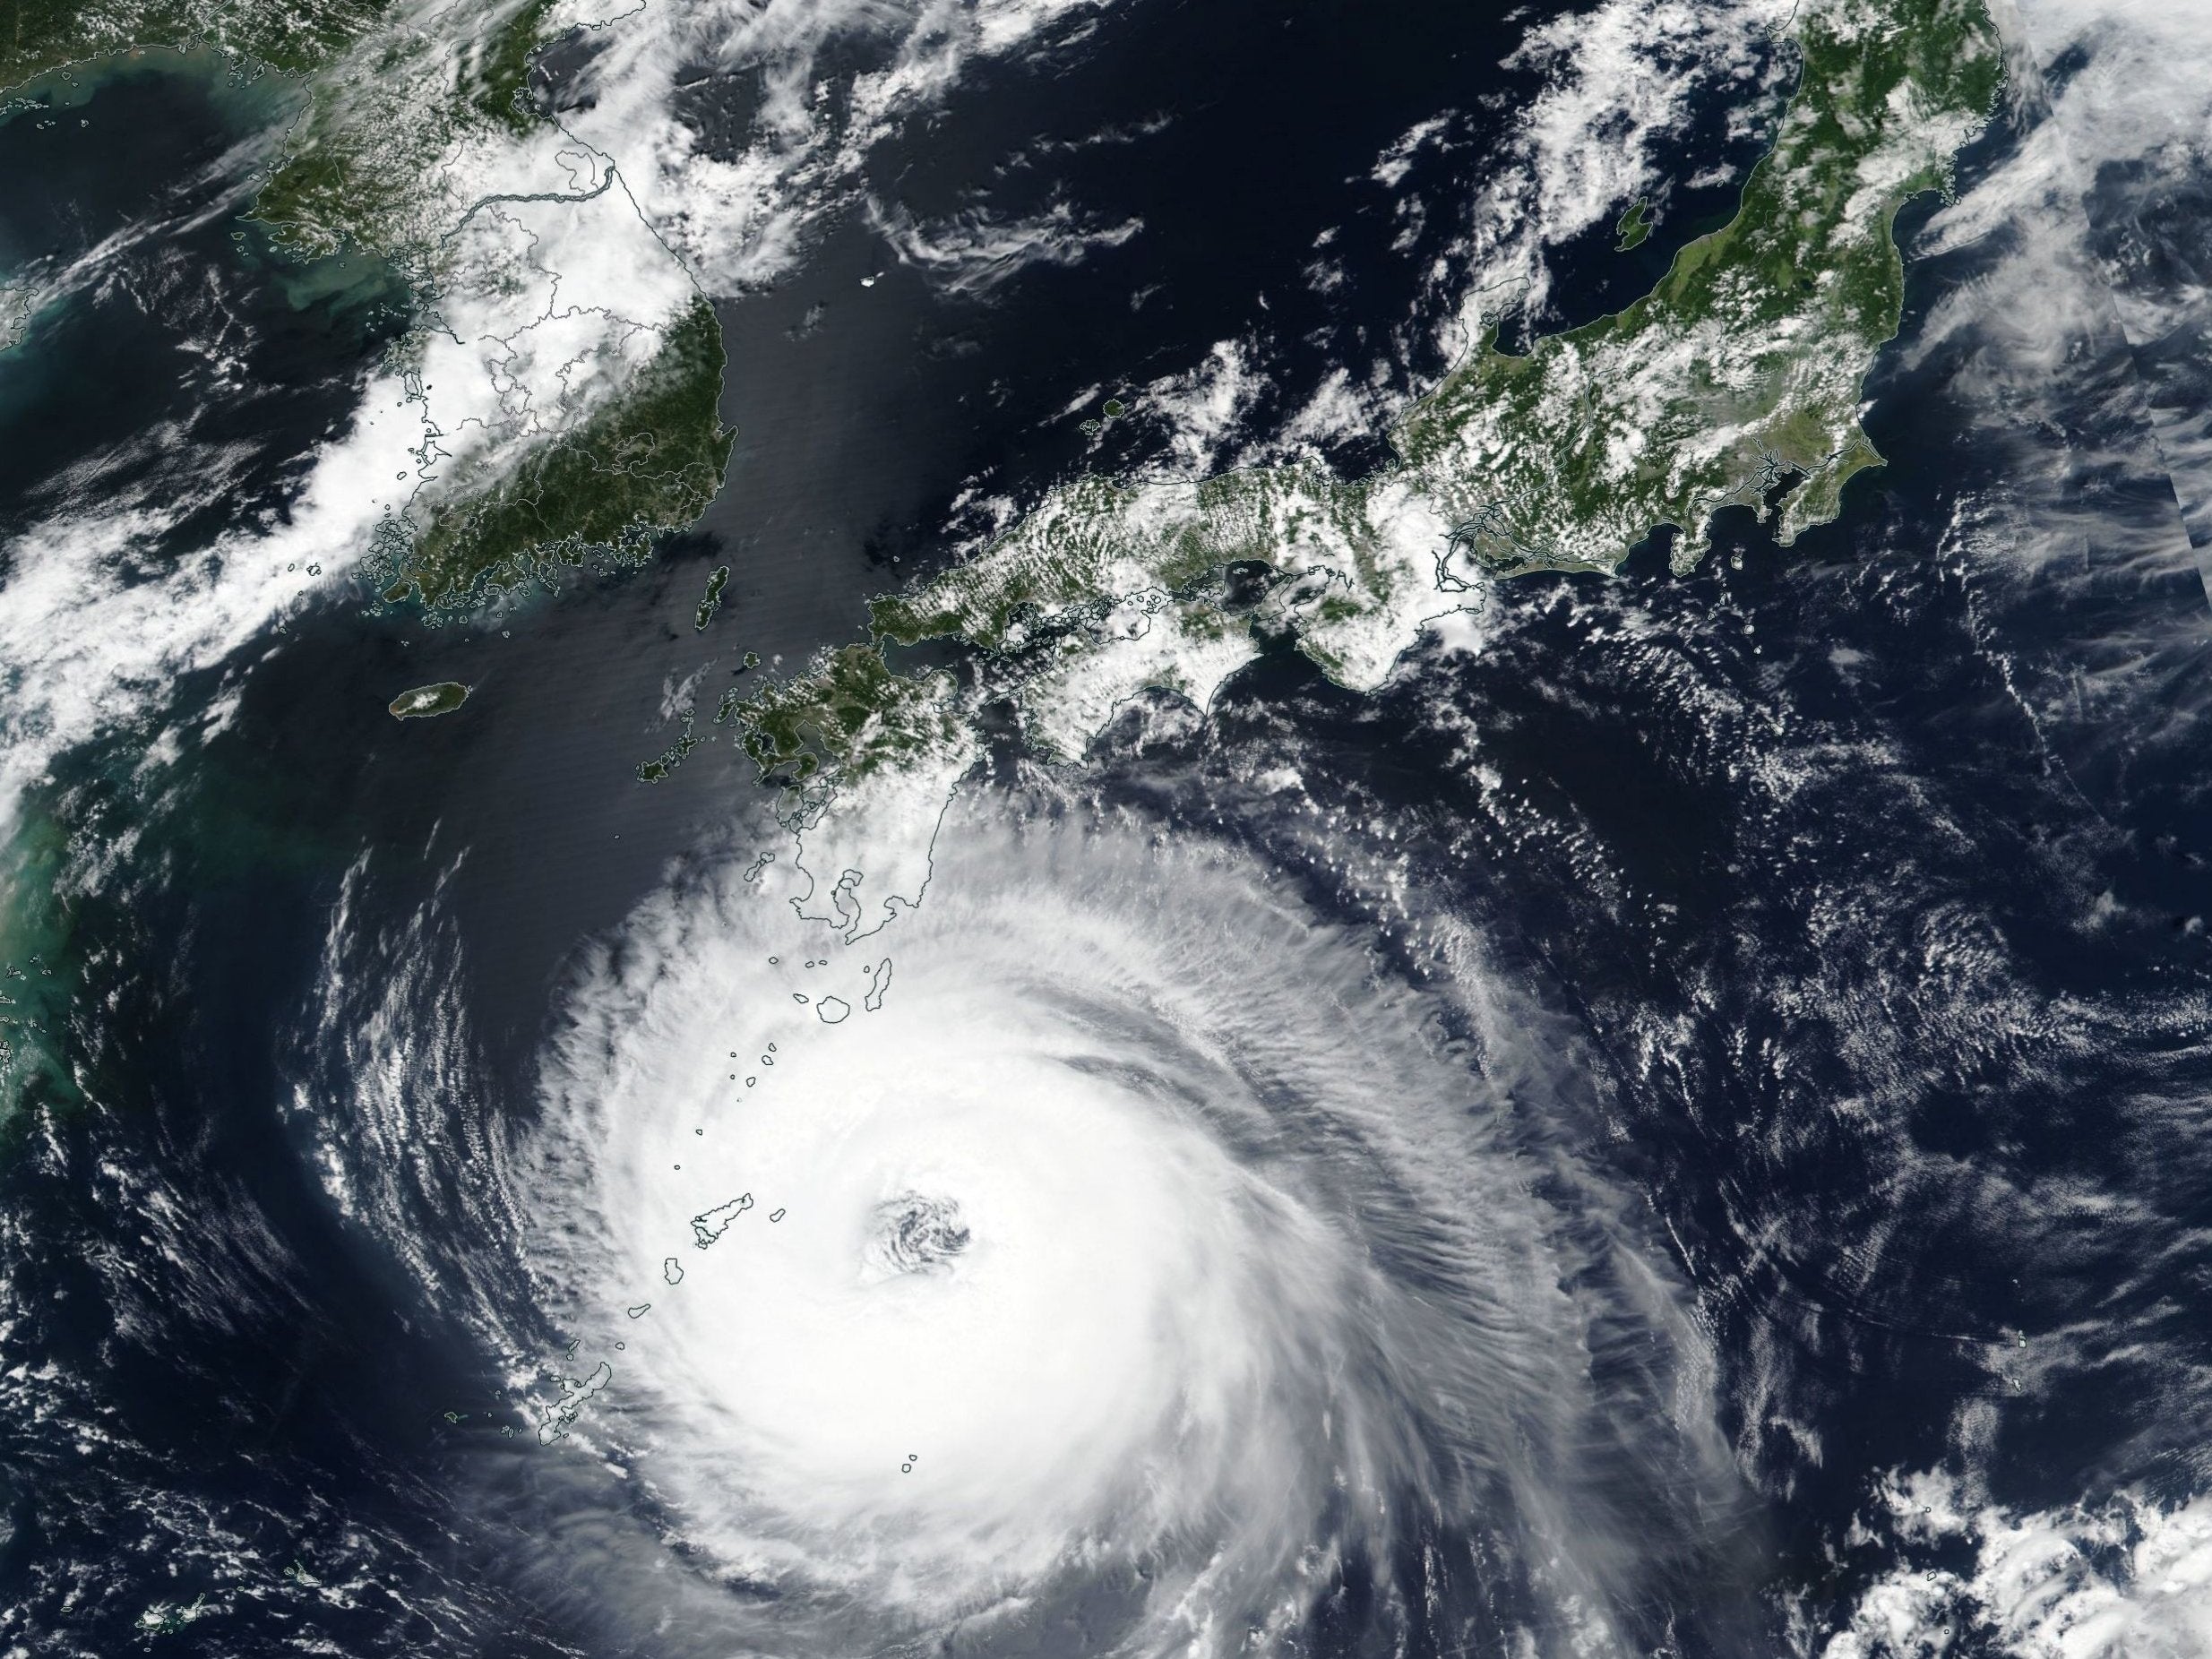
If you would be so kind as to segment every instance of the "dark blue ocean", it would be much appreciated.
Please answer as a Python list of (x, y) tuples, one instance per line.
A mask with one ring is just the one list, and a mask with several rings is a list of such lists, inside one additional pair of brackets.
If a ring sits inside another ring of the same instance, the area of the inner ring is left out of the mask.
[[(1154, 460), (1165, 434), (1133, 419), (1091, 451), (1068, 403), (1187, 369), (1221, 339), (1255, 338), (1272, 378), (1246, 423), (1263, 441), (1342, 363), (1381, 360), (1401, 396), (1446, 367), (1434, 331), (1466, 267), (1457, 233), (1519, 79), (1496, 65), (1509, 37), (1486, 8), (1245, 5), (1115, 13), (1046, 76), (985, 65), (939, 116), (871, 159), (871, 186), (917, 216), (1032, 212), (1063, 197), (1140, 235), (977, 293), (937, 288), (856, 216), (827, 228), (788, 280), (720, 300), (735, 457), (715, 506), (641, 570), (574, 577), (494, 616), (436, 627), (352, 590), (254, 648), (235, 711), (185, 764), (150, 785), (136, 738), (73, 751), (33, 804), (53, 847), (109, 849), (55, 898), (21, 1001), (43, 1010), (56, 1065), (0, 1151), (0, 1645), (22, 1654), (674, 1655), (709, 1651), (602, 1594), (593, 1571), (640, 1573), (621, 1499), (550, 1468), (504, 1380), (505, 1364), (336, 1208), (292, 1113), (334, 908), (373, 901), (395, 931), (435, 893), (468, 953), (452, 996), (501, 1111), (526, 1112), (553, 996), (577, 950), (768, 802), (710, 710), (725, 688), (860, 634), (866, 597), (947, 556), (964, 490), (1029, 500), (1074, 470)], [(1988, 248), (1908, 259), (1905, 333), (1873, 376), (1869, 430), (1889, 464), (1853, 482), (1841, 520), (1781, 548), (1747, 511), (1726, 515), (1700, 570), (1671, 576), (1662, 537), (1613, 579), (1542, 575), (1499, 586), (1479, 653), (1428, 646), (1380, 693), (1355, 696), (1284, 650), (1235, 676), (1202, 721), (1148, 703), (1104, 736), (1083, 789), (1154, 824), (1249, 847), (1325, 914), (1372, 926), (1327, 843), (1250, 780), (1278, 764), (1394, 838), (1425, 904), (1481, 933), (1498, 967), (1547, 1014), (1585, 1157), (1634, 1196), (1719, 1359), (1723, 1429), (1746, 1473), (1742, 1504), (1621, 1618), (1646, 1653), (1784, 1652), (1791, 1609), (1831, 1615), (1897, 1563), (1881, 1541), (1839, 1546), (1884, 1473), (1942, 1466), (1975, 1401), (1989, 1405), (1978, 1461), (1998, 1501), (2042, 1509), (2134, 1486), (2186, 1496), (2201, 1478), (2212, 1222), (2212, 973), (2203, 753), (2208, 603), (2116, 326), (2092, 326), (2032, 409), (1994, 410), (1972, 331), (1915, 349), (1933, 308), (1975, 283)], [(360, 376), (407, 322), (402, 288), (364, 262), (303, 269), (231, 210), (284, 92), (157, 64), (105, 74), (74, 103), (0, 120), (0, 250), (90, 246), (129, 223), (163, 223), (0, 358), (0, 528), (47, 513), (87, 458), (146, 445), (133, 467), (188, 466), (194, 444), (249, 450), (236, 519), (283, 505), (312, 445), (349, 421)], [(1564, 251), (1555, 324), (1617, 305), (1730, 208), (1726, 185), (1677, 192), (1652, 242), (1620, 255), (1605, 236)], [(1439, 1622), (1394, 1628), (1348, 1592), (1301, 1640), (1311, 1654), (1446, 1653)], [(1369, 176), (1381, 150), (1434, 116), (1452, 124), (1395, 194)], [(396, 723), (394, 693), (448, 677), (475, 687), (456, 716)], [(1480, 1560), (1407, 1566), (1459, 1612), (1483, 1603)], [(1682, 139), (1684, 164), (1750, 163), (1716, 112)], [(683, 701), (706, 739), (661, 783), (635, 771), (677, 738)], [(209, 383), (193, 346), (217, 328), (237, 344), (237, 383)], [(1348, 280), (1321, 292), (1303, 273), (1329, 227)], [(1965, 159), (1964, 185), (2020, 138), (2001, 125)], [(693, 626), (709, 571), (734, 571), (721, 614)], [(1048, 147), (1168, 115), (1126, 145)], [(1394, 202), (1410, 189), (1428, 211), (1409, 244)], [(1331, 460), (1357, 473), (1381, 451), (1352, 443)], [(179, 557), (226, 523), (178, 526)], [(1934, 206), (1899, 224), (1909, 253)]]

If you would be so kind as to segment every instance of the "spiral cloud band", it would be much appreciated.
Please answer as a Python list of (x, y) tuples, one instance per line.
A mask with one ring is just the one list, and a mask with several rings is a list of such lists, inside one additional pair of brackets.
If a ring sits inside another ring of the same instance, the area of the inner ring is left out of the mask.
[[(650, 903), (579, 974), (545, 1068), (542, 1113), (507, 1167), (540, 1309), (579, 1338), (569, 1383), (540, 1406), (548, 1445), (598, 1449), (636, 1475), (684, 1551), (791, 1645), (870, 1645), (955, 1626), (981, 1645), (1072, 1618), (1104, 1650), (1223, 1652), (1295, 1636), (1355, 1592), (1365, 1619), (1467, 1631), (1471, 1619), (1540, 1631), (1539, 1649), (1610, 1646), (1631, 1585), (1631, 1512), (1702, 1500), (1694, 1355), (1659, 1283), (1485, 1075), (1496, 1047), (1464, 1004), (1393, 982), (1352, 932), (1329, 926), (1229, 852), (1160, 847), (1121, 830), (975, 821), (947, 831), (926, 902), (893, 929), (849, 948), (796, 916), (772, 864), (691, 882)], [(1448, 1604), (1480, 1579), (1480, 1613)]]

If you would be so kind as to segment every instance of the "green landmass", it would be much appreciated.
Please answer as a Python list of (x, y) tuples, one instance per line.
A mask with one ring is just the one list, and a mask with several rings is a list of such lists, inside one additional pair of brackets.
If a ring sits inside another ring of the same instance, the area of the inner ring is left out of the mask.
[[(371, 70), (389, 73), (409, 50), (424, 55), (422, 38), (389, 28), (403, 13), (393, 0), (311, 0), (281, 4), (255, 0), (0, 0), (0, 87), (22, 90), (62, 69), (145, 50), (212, 48), (234, 62), (241, 73), (276, 71), (303, 83), (308, 100), (256, 198), (255, 212), (299, 253), (316, 257), (351, 247), (391, 257), (390, 227), (407, 221), (409, 199), (422, 177), (421, 167), (395, 166), (393, 134), (409, 134), (411, 150), (434, 154), (449, 123), (411, 110), (405, 119), (349, 120), (390, 94), (366, 86)], [(368, 49), (374, 64), (349, 64)], [(453, 103), (467, 105), (457, 87)]]
[(142, 1611), (137, 1621), (137, 1628), (143, 1635), (162, 1636), (176, 1634), (208, 1613), (207, 1596), (202, 1593), (191, 1604), (181, 1606), (163, 1602), (153, 1603)]
[(1652, 204), (1648, 198), (1640, 198), (1622, 215), (1616, 227), (1618, 239), (1615, 245), (1615, 252), (1629, 252), (1642, 245), (1648, 237), (1655, 225), (1651, 216)]
[(1678, 529), (1677, 567), (1687, 568), (1703, 554), (1713, 513), (1732, 503), (1763, 511), (1766, 493), (1780, 487), (1778, 541), (1835, 516), (1845, 483), (1881, 460), (1858, 423), (1863, 378), (1901, 317), (1904, 269), (1890, 229), (1912, 196), (1949, 185), (1952, 157), (1982, 125), (2001, 84), (2002, 59), (1983, 0), (1860, 0), (1809, 8), (1797, 25), (1801, 74), (1773, 148), (1753, 170), (1729, 225), (1683, 247), (1654, 292), (1617, 314), (1538, 341), (1525, 357), (1498, 351), (1493, 338), (1408, 416), (1395, 436), (1400, 454), (1452, 519), (1467, 550), (1491, 570), (1612, 569), (1659, 526)]
[[(301, 78), (306, 97), (252, 211), (282, 248), (308, 260), (350, 252), (392, 266), (422, 298), (438, 293), (456, 209), (442, 179), (459, 145), (508, 144), (542, 123), (524, 97), (532, 55), (547, 41), (551, 0), (493, 0), (426, 17), (384, 0), (314, 0), (282, 6), (197, 0), (0, 0), (0, 81), (20, 86), (70, 64), (147, 47), (214, 46), (245, 69), (272, 68)], [(657, 357), (609, 403), (573, 430), (529, 448), (495, 479), (426, 503), (388, 525), (371, 563), (384, 597), (451, 611), (486, 589), (516, 585), (555, 564), (644, 557), (657, 531), (694, 520), (719, 486), (732, 437), (716, 418), (724, 359), (719, 325), (703, 298), (675, 320)]]
[(308, 109), (288, 132), (281, 156), (257, 197), (254, 211), (285, 245), (306, 255), (320, 256), (349, 247), (366, 248), (409, 272), (420, 284), (433, 284), (453, 211), (469, 203), (444, 200), (435, 184), (471, 141), (498, 142), (525, 138), (546, 121), (525, 96), (531, 59), (557, 36), (546, 26), (553, 0), (489, 0), (474, 12), (460, 10), (435, 18), (435, 31), (412, 14), (394, 12), (385, 26), (360, 34), (342, 58), (310, 79)]
[(719, 488), (735, 436), (718, 415), (724, 357), (719, 327), (710, 303), (700, 297), (672, 323), (660, 351), (615, 399), (571, 432), (543, 443), (484, 489), (430, 507), (419, 529), (398, 520), (380, 554), (377, 575), (386, 601), (415, 597), (434, 611), (455, 610), (486, 590), (518, 587), (559, 565), (577, 565), (595, 557), (615, 563), (638, 561), (649, 552), (655, 533), (695, 520)]
[(1089, 434), (1095, 434), (1127, 412), (1127, 407), (1119, 398), (1109, 398), (1103, 403), (1099, 417), (1087, 419), (1080, 423), (1080, 430)]
[(403, 719), (441, 716), (459, 709), (469, 696), (470, 687), (456, 681), (423, 685), (401, 693), (388, 704), (388, 711), (396, 718)]
[(857, 779), (925, 752), (951, 736), (959, 718), (951, 711), (951, 678), (942, 672), (908, 676), (893, 672), (875, 647), (856, 644), (819, 656), (807, 673), (788, 682), (770, 683), (748, 699), (725, 705), (724, 712), (740, 725), (742, 746), (766, 780), (802, 786), (829, 769), (846, 780)]
[(545, 21), (554, 6), (554, 0), (524, 0), (490, 35), (472, 65), (474, 87), (471, 101), (481, 115), (519, 134), (526, 133), (540, 120), (524, 99), (532, 56), (549, 39)]
[[(1088, 476), (1054, 493), (1009, 534), (977, 558), (909, 594), (883, 596), (870, 604), (872, 628), (877, 634), (903, 645), (953, 636), (996, 649), (1009, 643), (1022, 617), (1106, 596), (1129, 584), (1181, 589), (1234, 562), (1255, 560), (1271, 563), (1295, 509), (1278, 509), (1278, 481), (1317, 482), (1333, 492), (1336, 484), (1319, 465), (1293, 471), (1232, 473), (1183, 489), (1177, 501), (1153, 485)], [(1344, 493), (1347, 501), (1359, 494), (1356, 485)]]
[(672, 744), (658, 757), (641, 763), (637, 767), (637, 775), (641, 782), (655, 783), (664, 780), (677, 769), (701, 740), (693, 734), (693, 717), (686, 713), (680, 734)]
[(703, 597), (695, 610), (695, 630), (704, 632), (722, 603), (722, 596), (730, 574), (730, 566), (724, 565), (718, 567), (710, 573)]
[(0, 0), (0, 87), (14, 88), (63, 67), (138, 47), (213, 47), (281, 72), (304, 75), (323, 68), (375, 27), (392, 7), (392, 0), (297, 0), (297, 4), (256, 4), (252, 0)]
[[(733, 685), (725, 691), (719, 701), (714, 719), (717, 726), (726, 725), (738, 718), (738, 709), (745, 699), (743, 686)], [(748, 650), (743, 656), (740, 667), (732, 673), (741, 675), (758, 666), (761, 659), (755, 652)]]
[(282, 157), (254, 196), (250, 217), (265, 227), (278, 245), (306, 261), (328, 258), (355, 248), (391, 260), (421, 287), (430, 276), (427, 262), (399, 228), (409, 222), (419, 175), (409, 164), (415, 158), (387, 152), (394, 146), (370, 141), (392, 136), (382, 123), (365, 134), (333, 119), (328, 96), (313, 96), (308, 112), (295, 125)]
[[(1675, 529), (1674, 566), (1687, 571), (1706, 553), (1713, 515), (1729, 504), (1778, 516), (1777, 541), (1835, 517), (1846, 482), (1881, 460), (1858, 422), (1864, 377), (1900, 323), (1904, 271), (1891, 228), (1912, 196), (1949, 185), (1953, 157), (1984, 124), (2001, 85), (2001, 54), (1984, 0), (1829, 0), (1803, 6), (1793, 25), (1801, 73), (1772, 148), (1752, 172), (1729, 224), (1683, 248), (1655, 290), (1618, 314), (1536, 340), (1524, 356), (1500, 350), (1495, 330), (1396, 426), (1393, 461), (1368, 478), (1344, 482), (1317, 463), (1239, 472), (1194, 485), (1085, 477), (1057, 489), (1011, 531), (960, 565), (871, 607), (875, 635), (903, 643), (954, 636), (991, 650), (998, 694), (1064, 696), (1072, 675), (1120, 659), (1138, 686), (1174, 680), (1153, 631), (1169, 627), (1201, 649), (1227, 625), (1218, 607), (1160, 603), (1240, 561), (1273, 568), (1285, 584), (1273, 620), (1295, 624), (1301, 649), (1334, 675), (1403, 648), (1419, 618), (1418, 594), (1537, 570), (1612, 571), (1661, 527)], [(856, 674), (849, 651), (742, 709), (765, 755), (790, 765), (793, 710), (834, 708), (809, 727), (808, 767), (858, 759), (837, 742), (908, 695), (882, 664)], [(1649, 224), (1631, 207), (1622, 235)], [(1122, 614), (1149, 594), (1142, 616)]]
[(0, 88), (19, 89), (64, 68), (142, 49), (213, 47), (248, 70), (273, 70), (303, 82), (308, 99), (256, 198), (254, 212), (295, 250), (315, 257), (350, 248), (367, 251), (422, 276), (443, 226), (420, 216), (424, 182), (457, 136), (472, 129), (524, 135), (542, 120), (524, 98), (531, 56), (553, 38), (545, 26), (553, 0), (492, 0), (427, 21), (391, 0), (0, 0)]
[[(1900, 321), (1904, 276), (1891, 227), (1906, 201), (1948, 184), (1952, 157), (1985, 118), (2002, 72), (1985, 0), (1807, 0), (1792, 22), (1800, 77), (1771, 150), (1752, 172), (1729, 224), (1683, 248), (1653, 291), (1621, 312), (1507, 353), (1493, 331), (1390, 434), (1396, 458), (1370, 478), (1342, 481), (1316, 463), (1237, 473), (1194, 486), (1083, 477), (1058, 490), (1007, 535), (958, 568), (873, 607), (874, 632), (893, 641), (958, 637), (995, 652), (1002, 690), (1149, 640), (1129, 671), (1173, 680), (1160, 641), (1218, 642), (1238, 626), (1208, 589), (1233, 563), (1277, 572), (1287, 597), (1272, 615), (1331, 673), (1373, 655), (1356, 632), (1404, 628), (1409, 591), (1543, 569), (1611, 571), (1658, 529), (1673, 527), (1678, 569), (1704, 554), (1714, 514), (1731, 504), (1777, 515), (1779, 542), (1836, 515), (1847, 481), (1882, 459), (1858, 424), (1864, 375)], [(548, 0), (491, 0), (478, 16), (426, 19), (378, 0), (271, 6), (182, 0), (87, 5), (80, 0), (1, 0), (0, 75), (14, 80), (134, 45), (211, 43), (308, 79), (309, 99), (256, 210), (298, 249), (365, 248), (434, 288), (450, 209), (424, 181), (458, 136), (529, 132), (528, 65), (544, 39)], [(702, 300), (671, 327), (658, 356), (607, 406), (488, 480), (393, 521), (376, 564), (385, 598), (414, 597), (435, 612), (589, 557), (641, 558), (658, 530), (695, 519), (719, 486), (731, 439), (716, 417), (723, 359), (719, 327)], [(862, 645), (736, 705), (753, 759), (779, 776), (853, 775), (935, 740), (949, 715), (944, 676), (902, 676)], [(1650, 235), (1650, 204), (1640, 201), (1619, 221), (1622, 247)]]

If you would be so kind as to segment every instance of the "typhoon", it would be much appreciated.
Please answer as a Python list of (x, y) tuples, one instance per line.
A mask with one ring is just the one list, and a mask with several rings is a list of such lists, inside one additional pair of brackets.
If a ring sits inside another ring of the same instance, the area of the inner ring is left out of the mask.
[(2212, 11), (2168, 0), (1550, 0), (1509, 8), (1279, 0), (23, 0), (0, 50), (0, 1658), (422, 1659), (2193, 1659), (2212, 1650), (2212, 1113), (2207, 583), (2212, 580)]
[[(1711, 1362), (1668, 1280), (1603, 1189), (1511, 1099), (1510, 1081), (1545, 1063), (1489, 993), (1415, 988), (1236, 851), (1150, 836), (1107, 816), (989, 799), (950, 826), (925, 906), (885, 935), (848, 946), (796, 915), (774, 861), (696, 867), (641, 908), (578, 969), (543, 1066), (541, 1096), (462, 1232), (411, 1222), (409, 1237), (509, 1235), (518, 1280), (485, 1287), (476, 1304), (491, 1342), (518, 1354), (541, 1441), (566, 1464), (620, 1470), (637, 1526), (725, 1595), (701, 1603), (697, 1651), (857, 1652), (934, 1636), (977, 1652), (1225, 1653), (1343, 1636), (1356, 1645), (1523, 1629), (1546, 1651), (1632, 1641), (1657, 1576), (1726, 1554), (1734, 1490), (1703, 1392)], [(404, 1130), (369, 1133), (362, 1178)], [(417, 1079), (384, 1109), (424, 1111)]]

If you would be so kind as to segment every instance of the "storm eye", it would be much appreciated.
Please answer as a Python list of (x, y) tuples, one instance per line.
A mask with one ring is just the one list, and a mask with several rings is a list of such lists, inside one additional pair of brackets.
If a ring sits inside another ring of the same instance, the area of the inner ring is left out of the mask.
[(957, 1200), (907, 1191), (876, 1206), (864, 1252), (871, 1277), (943, 1270), (968, 1246), (971, 1236)]

